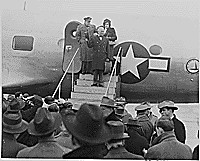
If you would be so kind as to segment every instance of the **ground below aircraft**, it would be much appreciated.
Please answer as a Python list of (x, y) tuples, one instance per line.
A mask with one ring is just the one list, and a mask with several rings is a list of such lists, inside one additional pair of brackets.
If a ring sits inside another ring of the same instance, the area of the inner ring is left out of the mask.
[[(115, 57), (120, 47), (123, 47), (122, 60), (129, 65), (122, 69), (120, 92), (120, 96), (125, 96), (129, 102), (139, 102), (147, 100), (151, 102), (159, 102), (165, 99), (169, 99), (175, 102), (188, 103), (195, 103), (199, 102), (199, 86), (198, 37), (198, 22), (195, 18), (185, 17), (156, 15), (156, 16), (139, 14), (135, 15), (135, 12), (128, 8), (128, 3), (124, 4), (126, 15), (120, 11), (117, 13), (106, 8), (103, 12), (95, 12), (91, 13), (95, 23), (100, 25), (104, 18), (110, 18), (112, 21), (117, 32), (118, 38), (115, 48)], [(2, 85), (3, 93), (13, 93), (17, 91), (27, 92), (31, 94), (38, 94), (42, 96), (52, 95), (59, 81), (78, 47), (77, 41), (74, 35), (77, 26), (83, 21), (83, 17), (88, 15), (89, 12), (82, 11), (68, 7), (64, 13), (51, 11), (52, 12), (44, 12), (32, 9), (23, 10), (19, 9), (14, 11), (7, 9), (2, 12), (2, 79), (3, 77)], [(71, 74), (72, 70), (71, 67), (62, 84), (62, 98), (70, 97), (71, 87)], [(79, 76), (81, 64), (78, 53), (75, 59), (75, 81)], [(150, 49), (152, 45), (157, 45), (162, 48), (162, 52), (156, 55), (151, 53)], [(69, 2), (68, 6), (72, 5), (73, 2)]]

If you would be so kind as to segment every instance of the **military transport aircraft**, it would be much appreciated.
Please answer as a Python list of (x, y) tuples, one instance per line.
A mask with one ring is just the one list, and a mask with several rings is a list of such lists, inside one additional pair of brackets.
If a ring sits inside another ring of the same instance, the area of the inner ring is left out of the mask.
[[(3, 93), (13, 93), (17, 91), (28, 92), (31, 94), (39, 94), (43, 96), (52, 95), (59, 81), (78, 47), (78, 44), (75, 35), (76, 27), (83, 22), (83, 17), (88, 16), (92, 17), (92, 23), (96, 25), (101, 25), (104, 18), (108, 18), (112, 20), (112, 24), (117, 32), (118, 39), (114, 48), (115, 59), (120, 47), (123, 49), (121, 55), (122, 62), (118, 61), (118, 70), (120, 65), (121, 67), (121, 82), (120, 94), (124, 96), (131, 102), (140, 102), (146, 99), (152, 102), (156, 102), (165, 99), (170, 99), (176, 102), (187, 102), (194, 103), (199, 102), (199, 60), (198, 56), (199, 52), (198, 48), (199, 44), (198, 37), (198, 3), (182, 2), (176, 3), (173, 1), (169, 2), (149, 1), (144, 2), (120, 1), (105, 2), (89, 1), (80, 3), (80, 1), (54, 1), (54, 5), (51, 1), (29, 1), (27, 0), (12, 4), (16, 1), (10, 1), (6, 2), (2, 15), (2, 85)], [(65, 97), (70, 97), (71, 87), (72, 68), (71, 67), (62, 84), (62, 95)], [(75, 66), (74, 71), (76, 80), (78, 78), (81, 67), (79, 52), (75, 58)]]

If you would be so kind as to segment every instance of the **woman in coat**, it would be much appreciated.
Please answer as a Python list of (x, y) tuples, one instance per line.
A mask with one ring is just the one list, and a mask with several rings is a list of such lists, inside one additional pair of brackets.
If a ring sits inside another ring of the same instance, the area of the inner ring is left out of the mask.
[(113, 57), (114, 53), (114, 49), (115, 41), (117, 40), (117, 36), (116, 33), (115, 28), (111, 27), (111, 20), (107, 19), (104, 19), (103, 24), (105, 30), (104, 35), (107, 39), (108, 37), (110, 48), (110, 56), (112, 63), (112, 69), (114, 65), (114, 61)]

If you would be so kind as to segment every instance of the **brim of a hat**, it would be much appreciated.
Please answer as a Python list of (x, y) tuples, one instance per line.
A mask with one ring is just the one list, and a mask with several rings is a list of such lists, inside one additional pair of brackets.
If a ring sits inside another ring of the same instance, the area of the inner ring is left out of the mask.
[(170, 108), (176, 110), (178, 110), (178, 107), (174, 106), (162, 106), (164, 107), (160, 107), (159, 109), (166, 108)]
[(76, 115), (66, 115), (63, 117), (63, 121), (64, 125), (69, 132), (76, 138), (81, 141), (86, 142), (92, 144), (99, 144), (104, 143), (111, 139), (111, 135), (109, 126), (103, 124), (102, 127), (99, 132), (94, 138), (87, 136), (84, 135), (79, 132), (78, 128), (81, 128), (79, 127), (78, 126), (78, 122), (76, 120)]
[(114, 105), (110, 105), (101, 103), (100, 106), (104, 106), (112, 108), (118, 108), (118, 107)]
[(123, 104), (124, 105), (129, 103), (126, 102), (114, 102), (117, 104)]
[(61, 116), (60, 114), (55, 112), (51, 112), (51, 113), (55, 119), (55, 121), (53, 125), (53, 128), (50, 130), (43, 133), (38, 133), (35, 128), (34, 121), (34, 119), (30, 122), (28, 128), (28, 132), (29, 134), (37, 136), (41, 136), (49, 134), (58, 128), (61, 124)]
[(24, 132), (26, 129), (27, 131), (28, 125), (28, 123), (26, 121), (22, 120), (22, 124), (21, 127), (20, 127), (16, 129), (14, 129), (3, 126), (3, 131), (7, 133), (18, 134)]
[(112, 139), (118, 140), (119, 139), (127, 139), (131, 137), (126, 133), (124, 133), (123, 136), (117, 137)]

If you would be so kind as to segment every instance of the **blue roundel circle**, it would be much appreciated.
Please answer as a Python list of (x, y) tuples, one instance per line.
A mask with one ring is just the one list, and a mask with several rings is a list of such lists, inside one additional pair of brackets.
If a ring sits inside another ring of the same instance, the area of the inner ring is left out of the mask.
[[(114, 47), (114, 57), (115, 59), (119, 51), (120, 53), (121, 55), (121, 66), (120, 68), (120, 64), (118, 61), (117, 68), (117, 73), (121, 73), (121, 82), (124, 83), (129, 84), (133, 84), (138, 83), (144, 80), (148, 75), (150, 71), (148, 68), (149, 68), (149, 61), (150, 55), (147, 49), (141, 44), (137, 42), (129, 41), (127, 42), (125, 42), (121, 43)], [(120, 52), (120, 48), (121, 48), (121, 52)]]

